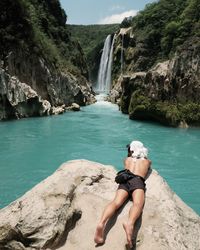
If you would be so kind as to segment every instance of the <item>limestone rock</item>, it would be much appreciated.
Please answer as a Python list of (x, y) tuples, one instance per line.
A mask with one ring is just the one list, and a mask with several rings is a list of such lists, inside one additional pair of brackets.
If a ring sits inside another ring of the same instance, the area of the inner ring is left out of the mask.
[(122, 88), (121, 86), (122, 76), (120, 76), (113, 88), (111, 90), (109, 96), (110, 101), (113, 103), (118, 103), (119, 105), (120, 96), (121, 98)]
[(80, 111), (80, 106), (76, 103), (72, 103), (71, 106), (66, 107), (66, 110), (70, 111), (68, 110), (75, 111)]
[(43, 114), (50, 115), (51, 111), (52, 108), (50, 103), (46, 100), (43, 100), (42, 105), (42, 112), (40, 112), (40, 116), (45, 115)]
[(61, 105), (63, 106), (53, 107), (52, 106), (52, 111), (51, 111), (53, 115), (63, 114), (65, 111), (65, 105)]
[[(80, 105), (86, 105), (96, 102), (90, 84), (84, 76), (80, 75), (74, 75), (66, 70), (63, 72), (59, 70), (53, 65), (44, 60), (44, 58), (32, 54), (28, 57), (23, 51), (17, 50), (10, 52), (3, 64), (1, 61), (0, 76), (0, 119), (7, 119), (43, 115), (47, 115), (56, 113), (63, 113), (65, 110), (61, 110), (61, 106), (68, 106), (75, 102)], [(16, 111), (16, 105), (21, 106), (17, 108), (21, 111)], [(54, 107), (51, 111), (51, 106)]]
[[(121, 99), (120, 104), (122, 112), (128, 114), (131, 119), (149, 120), (153, 120), (163, 124), (177, 127), (200, 126), (200, 86), (199, 82), (200, 76), (200, 58), (199, 54), (200, 48), (198, 39), (194, 37), (187, 40), (180, 46), (169, 60), (158, 63), (157, 62), (161, 60), (160, 56), (156, 55), (156, 52), (152, 53), (152, 45), (149, 47), (143, 39), (137, 39), (141, 36), (136, 32), (136, 36), (132, 35), (133, 30), (129, 29), (121, 29), (117, 34), (114, 48), (113, 68), (112, 72), (113, 76), (113, 82), (110, 100), (117, 102)], [(142, 79), (130, 77), (137, 72), (143, 72), (147, 75)], [(121, 90), (119, 84), (120, 80), (122, 83)], [(123, 79), (129, 77), (129, 79)]]
[(29, 58), (21, 51), (18, 50), (11, 52), (7, 58), (8, 70), (9, 74), (18, 76), (19, 80), (25, 82), (29, 85), (44, 99), (48, 100), (52, 106), (61, 106), (61, 104), (69, 105), (74, 102), (76, 102), (81, 105), (84, 105), (90, 103), (93, 96), (92, 93), (91, 88), (87, 80), (83, 76), (79, 75), (78, 77), (74, 75), (69, 72), (65, 72), (59, 71), (51, 64), (47, 62), (41, 57), (33, 55)]
[(0, 120), (4, 119), (17, 118), (27, 117), (32, 116), (36, 116), (49, 115), (51, 109), (51, 105), (47, 100), (43, 100), (37, 93), (37, 92), (28, 85), (26, 83), (20, 82), (18, 78), (10, 75), (6, 73), (4, 69), (0, 68)]
[[(74, 160), (63, 164), (55, 173), (37, 185), (23, 196), (0, 211), (0, 249), (24, 250), (43, 249), (57, 249), (62, 250), (66, 249), (75, 250), (79, 249), (90, 250), (96, 249), (93, 239), (96, 225), (101, 215), (104, 206), (113, 198), (117, 185), (114, 181), (116, 172), (112, 166), (105, 166), (101, 164), (84, 160)], [(187, 249), (196, 250), (200, 250), (200, 217), (190, 208), (172, 191), (164, 180), (160, 177), (156, 171), (153, 170), (146, 182), (147, 183), (146, 200), (143, 213), (136, 226), (136, 231), (134, 234), (137, 250), (182, 250)], [(105, 250), (125, 249), (126, 239), (122, 226), (122, 222), (127, 219), (128, 211), (132, 203), (130, 200), (108, 224), (105, 244), (97, 248)]]
[[(121, 80), (121, 106), (122, 112), (128, 114), (131, 119), (154, 120), (166, 125), (184, 127), (188, 127), (188, 125), (200, 125), (200, 115), (199, 110), (200, 104), (199, 102), (200, 98), (198, 88), (199, 90), (199, 84), (196, 75), (199, 75), (200, 68), (193, 66), (192, 70), (189, 65), (186, 67), (180, 65), (183, 64), (190, 64), (189, 60), (183, 60), (183, 55), (176, 55), (173, 59), (159, 63), (146, 72), (137, 72), (132, 74), (121, 76), (119, 79), (119, 83)], [(180, 77), (180, 71), (182, 72)], [(182, 79), (183, 75), (185, 79)]]

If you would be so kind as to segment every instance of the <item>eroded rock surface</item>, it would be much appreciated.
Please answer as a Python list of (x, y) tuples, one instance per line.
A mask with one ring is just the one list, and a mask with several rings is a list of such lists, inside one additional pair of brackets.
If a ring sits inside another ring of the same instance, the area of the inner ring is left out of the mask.
[(81, 105), (86, 105), (95, 102), (95, 99), (92, 93), (91, 87), (88, 81), (84, 77), (80, 75), (77, 77), (68, 72), (69, 73), (58, 72), (52, 66), (47, 64), (43, 59), (32, 56), (31, 58), (23, 56), (23, 53), (13, 52), (8, 57), (7, 67), (0, 67), (0, 120), (13, 119), (34, 116), (40, 116), (52, 114), (63, 113), (66, 109), (61, 107), (69, 106), (75, 102)]
[[(30, 250), (37, 249), (58, 249), (62, 250), (66, 249), (75, 250), (79, 249), (90, 250), (96, 249), (93, 240), (96, 225), (100, 217), (104, 207), (113, 197), (117, 186), (114, 182), (116, 171), (112, 166), (105, 166), (101, 164), (84, 160), (74, 160), (63, 164), (56, 172), (29, 191), (23, 196), (0, 211), (0, 249)], [(160, 177), (156, 171), (153, 170), (147, 181), (146, 201), (143, 214), (137, 223), (134, 236), (138, 250), (178, 250), (183, 249), (199, 250), (200, 244), (200, 217), (190, 208), (172, 191), (164, 180)], [(125, 249), (126, 239), (122, 224), (127, 218), (128, 212), (132, 203), (130, 200), (108, 224), (105, 244), (96, 248), (106, 250)]]
[(151, 51), (141, 45), (141, 41), (137, 41), (132, 29), (123, 29), (117, 34), (116, 39), (113, 62), (113, 84), (110, 96), (110, 101), (119, 103), (121, 108), (122, 112), (128, 114), (131, 119), (147, 120), (151, 120), (159, 122), (165, 125), (185, 127), (192, 126), (200, 126), (200, 87), (199, 78), (200, 78), (199, 55), (200, 47), (197, 38), (187, 40), (170, 58), (170, 61), (165, 59), (152, 61)]

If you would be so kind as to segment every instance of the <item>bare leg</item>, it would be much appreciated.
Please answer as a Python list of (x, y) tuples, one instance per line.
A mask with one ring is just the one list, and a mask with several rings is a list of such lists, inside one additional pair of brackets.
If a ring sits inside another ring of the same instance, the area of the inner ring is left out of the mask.
[(123, 223), (123, 226), (126, 233), (128, 245), (131, 247), (132, 247), (132, 234), (134, 229), (134, 225), (136, 221), (140, 215), (143, 209), (144, 201), (144, 191), (141, 189), (137, 189), (133, 192), (132, 196), (133, 200), (133, 204), (131, 208), (130, 208), (128, 221), (127, 223)]
[(104, 243), (104, 232), (105, 226), (107, 222), (114, 214), (117, 209), (122, 206), (125, 201), (127, 200), (128, 196), (128, 192), (122, 189), (118, 189), (120, 190), (117, 190), (114, 200), (107, 205), (105, 209), (97, 226), (94, 239), (95, 243), (100, 244)]

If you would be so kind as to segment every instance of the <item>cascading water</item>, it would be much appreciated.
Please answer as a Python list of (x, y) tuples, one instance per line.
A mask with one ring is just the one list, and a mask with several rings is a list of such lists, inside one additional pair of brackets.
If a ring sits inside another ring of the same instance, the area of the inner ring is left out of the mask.
[(104, 43), (103, 52), (101, 57), (99, 70), (98, 75), (97, 87), (96, 92), (99, 93), (104, 93), (108, 94), (110, 90), (111, 84), (111, 75), (113, 56), (113, 49), (115, 37), (114, 35), (113, 40), (111, 35), (108, 35)]
[(111, 46), (110, 51), (108, 64), (107, 71), (106, 80), (105, 87), (106, 93), (109, 93), (111, 86), (111, 76), (112, 70), (113, 54), (113, 50), (114, 46), (115, 38), (116, 35), (114, 35)]
[(123, 74), (123, 70), (124, 58), (124, 34), (122, 34), (122, 41), (121, 54), (121, 74)]

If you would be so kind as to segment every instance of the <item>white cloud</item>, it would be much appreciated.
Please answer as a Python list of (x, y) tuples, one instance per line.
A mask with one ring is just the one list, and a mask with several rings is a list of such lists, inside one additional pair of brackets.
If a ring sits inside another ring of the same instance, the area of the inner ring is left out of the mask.
[(122, 13), (118, 14), (114, 14), (110, 16), (106, 17), (102, 19), (97, 23), (101, 24), (108, 24), (117, 23), (121, 23), (125, 17), (135, 16), (136, 15), (138, 11), (136, 10), (129, 10), (131, 11), (126, 11)]

